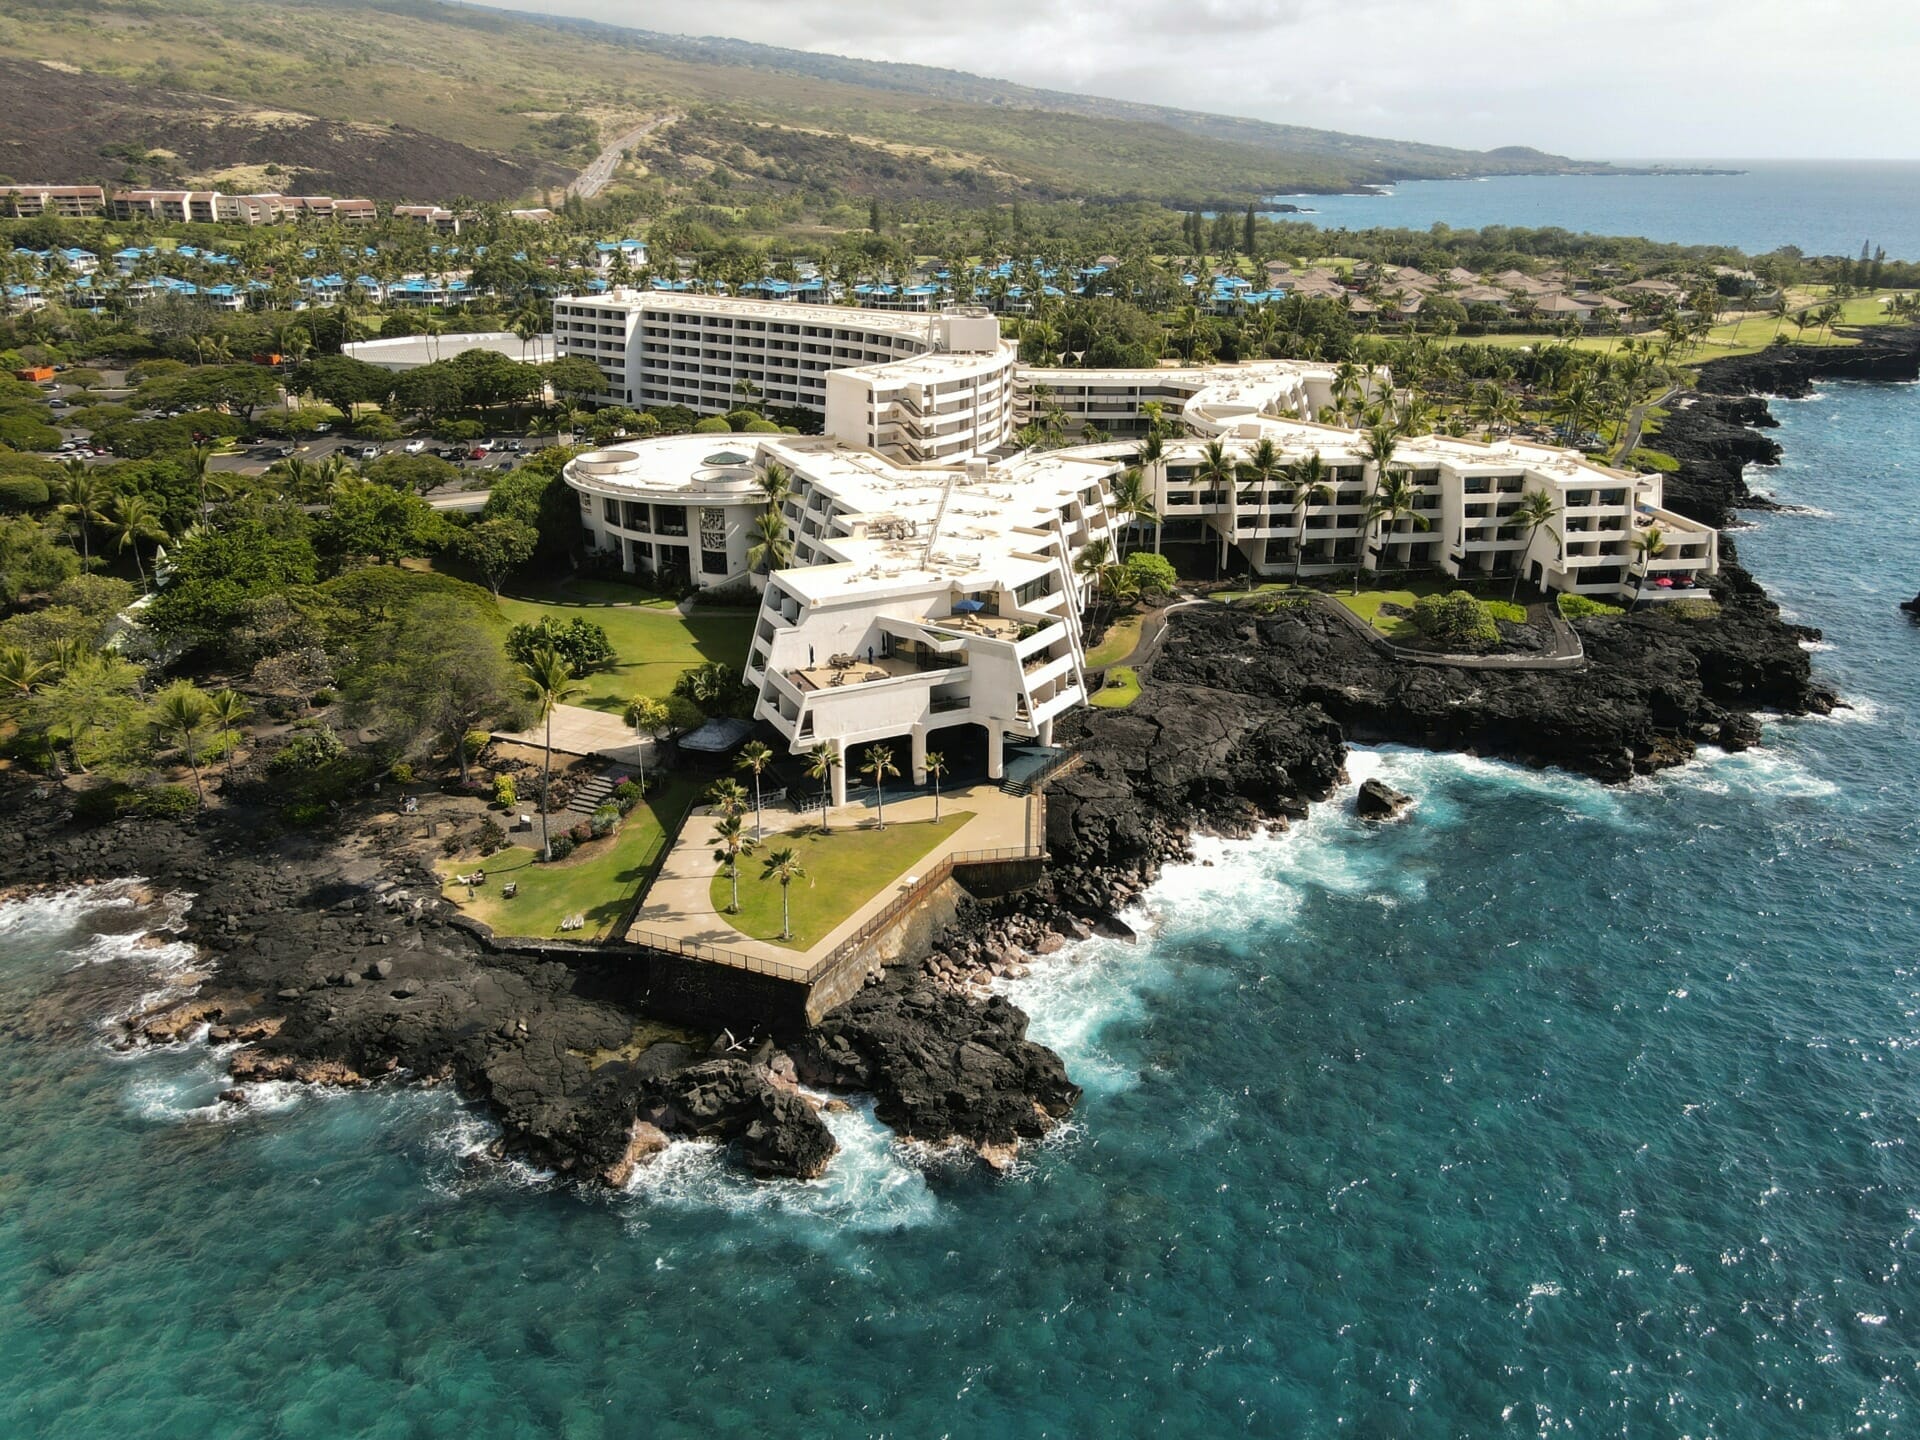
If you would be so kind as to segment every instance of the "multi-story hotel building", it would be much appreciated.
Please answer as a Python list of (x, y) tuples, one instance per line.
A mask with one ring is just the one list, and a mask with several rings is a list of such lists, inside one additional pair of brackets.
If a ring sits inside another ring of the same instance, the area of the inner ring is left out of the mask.
[[(668, 294), (557, 301), (555, 352), (593, 357), (623, 403), (725, 411), (741, 403), (745, 378), (760, 403), (807, 406), (824, 414), (825, 436), (680, 436), (578, 455), (567, 467), (589, 547), (665, 584), (764, 586), (746, 677), (757, 711), (797, 751), (908, 736), (917, 781), (932, 731), (961, 724), (985, 728), (990, 774), (998, 775), (1007, 738), (1050, 739), (1053, 719), (1085, 698), (1082, 553), (1115, 535), (1114, 482), (1136, 463), (1137, 446), (1118, 441), (1015, 454), (1009, 438), (1016, 366), (989, 319), (964, 313), (923, 317)], [(1185, 432), (1144, 475), (1160, 518), (1135, 530), (1137, 544), (1200, 539), (1261, 577), (1422, 568), (1457, 576), (1519, 576), (1551, 591), (1654, 602), (1688, 591), (1717, 568), (1717, 532), (1664, 508), (1661, 476), (1629, 474), (1548, 445), (1429, 436), (1404, 439), (1389, 466), (1410, 484), (1412, 516), (1368, 519), (1382, 477), (1359, 433), (1306, 420), (1329, 401), (1331, 366), (1262, 363), (1135, 372), (1019, 371), (1029, 395), (1041, 383), (1103, 428), (1133, 424), (1153, 401)], [(1250, 480), (1238, 466), (1269, 439), (1283, 464), (1320, 456), (1325, 490), (1300, 500), (1285, 479)], [(753, 574), (749, 556), (774, 494), (791, 557), (771, 574)], [(1512, 518), (1530, 491), (1553, 497), (1553, 522), (1528, 528)], [(1206, 478), (1210, 442), (1236, 467), (1232, 483)]]
[(703, 295), (617, 289), (606, 295), (565, 297), (554, 301), (554, 354), (587, 358), (601, 368), (605, 401), (636, 407), (681, 405), (703, 414), (722, 414), (744, 403), (809, 410), (821, 416), (827, 434), (913, 463), (939, 461), (994, 451), (1010, 440), (1015, 424), (1015, 347), (1000, 338), (998, 322), (985, 311), (965, 310), (918, 316), (833, 306), (737, 300)]

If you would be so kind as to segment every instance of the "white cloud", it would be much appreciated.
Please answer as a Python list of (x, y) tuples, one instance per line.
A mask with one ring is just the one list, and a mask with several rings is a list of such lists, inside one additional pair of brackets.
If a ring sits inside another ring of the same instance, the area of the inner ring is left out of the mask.
[[(966, 4), (913, 5), (889, 0), (708, 0), (696, 8), (602, 0), (542, 0), (542, 10), (648, 29), (725, 36), (816, 52), (940, 66), (1039, 86), (1416, 141), (1481, 148), (1517, 143), (1589, 158), (1912, 156), (1920, 126), (1920, 94), (1910, 82), (1920, 51), (1920, 21), (1908, 0), (1852, 0), (1840, 7), (1795, 0), (1358, 0), (972, 0)], [(496, 0), (509, 8), (530, 9), (526, 0)]]

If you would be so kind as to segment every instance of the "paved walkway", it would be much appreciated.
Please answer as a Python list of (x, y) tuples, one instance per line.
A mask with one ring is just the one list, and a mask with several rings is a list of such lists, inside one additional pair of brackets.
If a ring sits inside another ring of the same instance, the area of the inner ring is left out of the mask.
[[(1039, 802), (1004, 794), (996, 782), (984, 781), (969, 788), (942, 792), (942, 814), (971, 810), (973, 818), (901, 872), (809, 950), (802, 951), (748, 937), (713, 907), (711, 885), (720, 868), (713, 856), (719, 815), (705, 808), (689, 818), (635, 918), (628, 936), (638, 944), (662, 938), (683, 944), (709, 946), (809, 973), (838, 946), (944, 856), (957, 852), (1027, 847), (1029, 815), (1039, 816)], [(784, 800), (766, 805), (764, 854), (778, 833), (816, 825), (820, 812), (813, 806), (800, 813)], [(932, 819), (933, 797), (916, 793), (886, 802), (888, 823)], [(851, 803), (829, 813), (835, 830), (872, 824), (871, 807)], [(749, 879), (754, 860), (743, 862), (743, 883), (758, 883)]]
[[(556, 753), (577, 756), (597, 756), (636, 767), (640, 762), (640, 743), (636, 732), (624, 724), (618, 715), (578, 706), (560, 705), (555, 708), (551, 728), (553, 749)], [(496, 732), (495, 739), (541, 748), (546, 744), (546, 727), (542, 725), (523, 732)], [(657, 759), (658, 745), (650, 744), (648, 755), (649, 762)]]

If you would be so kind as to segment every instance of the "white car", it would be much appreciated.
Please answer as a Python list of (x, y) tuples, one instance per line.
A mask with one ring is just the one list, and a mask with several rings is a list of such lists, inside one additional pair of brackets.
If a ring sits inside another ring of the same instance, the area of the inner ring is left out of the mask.
[(403, 448), (406, 454), (415, 455), (423, 453), (426, 448), (426, 442), (422, 439), (416, 439), (406, 444)]

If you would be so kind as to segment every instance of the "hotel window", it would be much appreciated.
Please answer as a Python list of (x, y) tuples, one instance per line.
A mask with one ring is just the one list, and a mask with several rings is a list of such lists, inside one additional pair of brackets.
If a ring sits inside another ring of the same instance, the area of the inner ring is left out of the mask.
[(603, 498), (603, 516), (609, 523), (618, 524), (619, 520), (619, 511), (618, 502), (612, 498)]
[(723, 550), (702, 549), (701, 554), (701, 568), (703, 574), (725, 574), (728, 570), (727, 553)]

